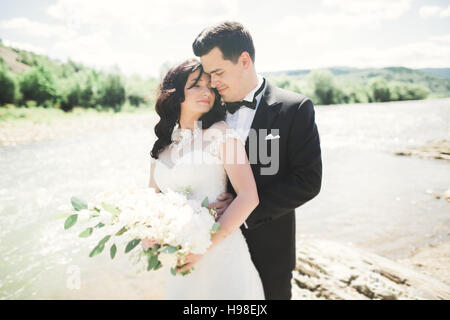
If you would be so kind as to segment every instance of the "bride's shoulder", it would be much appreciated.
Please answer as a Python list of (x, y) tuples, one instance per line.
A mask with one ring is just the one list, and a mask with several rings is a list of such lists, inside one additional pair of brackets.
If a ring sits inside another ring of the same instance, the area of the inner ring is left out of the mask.
[(222, 120), (214, 123), (209, 128), (205, 130), (205, 134), (208, 136), (214, 137), (221, 136), (229, 135), (231, 133), (229, 132), (234, 132), (234, 130), (229, 124)]
[(223, 120), (216, 122), (215, 123), (211, 125), (209, 129), (214, 129), (224, 131), (228, 129), (231, 129), (231, 125), (230, 127), (229, 124)]
[(223, 141), (227, 138), (236, 138), (242, 141), (241, 137), (240, 136), (236, 130), (227, 123), (224, 121), (218, 121), (212, 125), (206, 130), (205, 135), (208, 140), (214, 140)]

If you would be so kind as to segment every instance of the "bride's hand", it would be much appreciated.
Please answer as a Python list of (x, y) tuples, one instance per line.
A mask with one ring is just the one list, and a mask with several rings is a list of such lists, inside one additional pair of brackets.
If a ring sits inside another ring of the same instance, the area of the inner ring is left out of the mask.
[[(176, 269), (177, 274), (178, 273), (182, 273), (186, 271), (188, 271), (200, 260), (203, 255), (201, 254), (195, 254), (189, 253), (184, 259), (184, 264), (180, 264), (180, 261), (178, 261), (178, 265)], [(181, 268), (179, 268), (179, 266), (184, 266)]]

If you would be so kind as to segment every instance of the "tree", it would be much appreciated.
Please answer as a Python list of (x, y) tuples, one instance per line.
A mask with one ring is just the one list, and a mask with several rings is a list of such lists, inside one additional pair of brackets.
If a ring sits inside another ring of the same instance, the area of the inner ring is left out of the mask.
[(98, 103), (105, 107), (112, 107), (116, 112), (120, 111), (121, 107), (125, 101), (126, 97), (125, 90), (121, 80), (120, 75), (112, 75), (107, 76), (105, 81), (101, 86), (99, 92), (99, 99)]
[(390, 85), (391, 100), (414, 100), (425, 99), (428, 95), (430, 91), (429, 89), (423, 86), (418, 84), (414, 84), (398, 82), (391, 82)]
[(66, 94), (62, 97), (61, 106), (61, 107), (64, 111), (68, 111), (72, 110), (75, 106), (80, 106), (81, 98), (81, 91), (80, 86), (78, 83), (74, 82), (68, 90)]
[(371, 91), (371, 95), (374, 102), (383, 102), (390, 101), (391, 94), (390, 91), (389, 86), (387, 82), (384, 78), (378, 77), (374, 78), (369, 81), (369, 87)]
[(308, 82), (312, 85), (314, 94), (318, 104), (326, 105), (335, 103), (335, 97), (337, 93), (337, 88), (335, 87), (333, 74), (327, 70), (315, 70), (310, 72), (310, 73), (307, 77)]
[(4, 65), (1, 60), (0, 65), (0, 105), (2, 105), (8, 103), (14, 103), (15, 101), (16, 89), (17, 86), (15, 80), (11, 74), (8, 71)]
[(128, 96), (128, 100), (131, 106), (139, 107), (139, 105), (144, 103), (146, 102), (145, 98), (137, 94), (131, 94)]
[(52, 75), (47, 69), (41, 66), (31, 68), (27, 73), (25, 73), (20, 82), (20, 89), (23, 96), (23, 100), (35, 100), (38, 105), (44, 105), (44, 102), (54, 100), (56, 96), (56, 92), (55, 83), (54, 79)]

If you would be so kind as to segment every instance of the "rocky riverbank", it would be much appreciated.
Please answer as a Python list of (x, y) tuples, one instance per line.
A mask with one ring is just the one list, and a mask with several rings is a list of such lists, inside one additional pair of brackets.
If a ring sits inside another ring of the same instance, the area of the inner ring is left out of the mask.
[[(351, 246), (347, 246), (334, 242), (322, 240), (306, 240), (297, 243), (297, 265), (293, 275), (293, 299), (344, 299), (349, 300), (372, 299), (377, 300), (382, 299), (401, 300), (408, 299), (446, 300), (450, 299), (449, 269), (450, 261), (449, 244), (443, 244), (442, 247), (432, 251), (422, 250), (420, 255), (401, 261), (396, 262)], [(428, 270), (420, 273), (416, 268)], [(439, 279), (434, 277), (439, 275)]]
[(421, 146), (411, 147), (405, 150), (394, 153), (400, 156), (417, 156), (422, 158), (437, 159), (441, 160), (450, 161), (450, 140), (436, 140), (434, 141), (428, 141), (425, 145)]

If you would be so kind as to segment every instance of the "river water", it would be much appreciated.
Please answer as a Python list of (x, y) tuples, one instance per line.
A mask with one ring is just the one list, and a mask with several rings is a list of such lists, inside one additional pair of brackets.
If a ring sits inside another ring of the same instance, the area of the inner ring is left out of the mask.
[[(108, 253), (92, 258), (88, 258), (94, 239), (79, 240), (69, 231), (63, 229), (64, 219), (58, 218), (74, 194), (86, 198), (100, 191), (118, 186), (147, 186), (149, 176), (149, 152), (154, 139), (153, 128), (155, 117), (143, 115), (143, 120), (123, 128), (19, 145), (0, 147), (0, 299), (161, 299), (166, 269), (150, 273), (136, 274), (130, 261), (120, 254), (111, 262)], [(407, 257), (415, 248), (450, 240), (450, 204), (443, 199), (436, 199), (433, 192), (443, 193), (450, 188), (450, 163), (439, 160), (397, 156), (392, 154), (409, 146), (419, 146), (430, 140), (450, 139), (450, 99), (352, 105), (316, 106), (316, 120), (319, 130), (323, 155), (323, 180), (321, 193), (314, 199), (296, 210), (297, 239), (313, 238), (326, 239), (354, 245), (390, 258)]]

